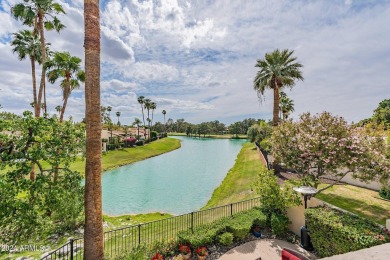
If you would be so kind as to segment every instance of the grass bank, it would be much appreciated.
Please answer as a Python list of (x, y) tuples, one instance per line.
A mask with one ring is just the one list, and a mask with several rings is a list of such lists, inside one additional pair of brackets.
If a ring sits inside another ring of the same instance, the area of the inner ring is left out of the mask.
[[(359, 187), (346, 184), (339, 184), (341, 185), (336, 185), (320, 193), (316, 197), (326, 202), (356, 214), (360, 216), (371, 220), (382, 225), (385, 225), (386, 219), (390, 217), (390, 202), (380, 199), (377, 191), (375, 191)], [(323, 184), (320, 188), (324, 186)]]
[(255, 197), (258, 195), (251, 191), (251, 186), (257, 177), (258, 170), (261, 165), (260, 157), (254, 144), (252, 143), (245, 143), (237, 156), (234, 166), (230, 169), (225, 178), (219, 187), (215, 189), (210, 200), (208, 202), (202, 209), (214, 207), (231, 203)]
[[(237, 136), (231, 134), (217, 135), (206, 134), (205, 136), (203, 135), (201, 135), (201, 138), (207, 138), (224, 139), (247, 139), (247, 135), (238, 135), (238, 137), (235, 137)], [(172, 132), (167, 134), (170, 136), (187, 136), (187, 134), (185, 133), (180, 133)], [(194, 138), (199, 136), (193, 136)]]
[[(118, 150), (110, 151), (102, 155), (102, 167), (103, 171), (105, 171), (119, 167), (125, 165), (133, 163), (153, 157), (161, 154), (175, 150), (181, 147), (180, 140), (172, 138), (164, 138), (143, 146), (139, 146), (132, 148), (125, 148)], [(80, 158), (71, 164), (71, 169), (78, 171), (83, 175), (85, 174), (85, 159)]]

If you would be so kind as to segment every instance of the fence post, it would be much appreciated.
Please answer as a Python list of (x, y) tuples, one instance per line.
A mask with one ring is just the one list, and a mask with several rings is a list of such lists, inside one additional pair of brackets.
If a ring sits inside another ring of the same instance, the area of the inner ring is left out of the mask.
[(194, 217), (194, 212), (191, 212), (191, 229), (193, 234), (194, 232), (194, 218), (193, 215)]
[(233, 214), (233, 203), (230, 204), (231, 208), (230, 206), (231, 212), (231, 217)]
[(141, 239), (141, 224), (138, 224), (138, 242), (140, 245)]
[(70, 260), (73, 260), (73, 253), (74, 247), (73, 246), (74, 240), (71, 236), (69, 239), (70, 247)]

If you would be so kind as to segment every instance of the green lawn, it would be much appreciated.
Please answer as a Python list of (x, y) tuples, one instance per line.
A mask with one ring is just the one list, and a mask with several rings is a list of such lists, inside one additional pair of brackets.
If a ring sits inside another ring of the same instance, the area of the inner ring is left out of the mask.
[[(102, 155), (102, 167), (104, 171), (128, 164), (129, 164), (149, 158), (177, 149), (181, 147), (180, 140), (172, 138), (164, 138), (143, 146), (139, 146), (132, 148), (125, 148), (120, 150), (110, 151)], [(79, 171), (83, 176), (85, 172), (85, 159), (80, 158), (71, 164), (71, 169)]]
[(208, 208), (231, 203), (255, 197), (258, 195), (251, 191), (251, 186), (254, 182), (257, 177), (258, 170), (261, 165), (260, 157), (256, 148), (253, 143), (245, 143), (242, 148), (236, 159), (235, 164), (229, 171), (227, 175), (220, 186), (216, 189), (214, 191), (211, 198), (208, 202), (203, 208)]
[[(380, 224), (385, 225), (386, 219), (390, 218), (390, 202), (380, 199), (377, 191), (375, 191), (346, 184), (342, 184), (340, 185), (336, 185), (315, 196), (318, 198), (326, 202), (356, 214), (360, 216), (371, 220)], [(324, 188), (324, 185), (319, 186)]]
[[(231, 139), (235, 138), (235, 135), (229, 134), (220, 135), (208, 134), (204, 135), (206, 136), (201, 135), (201, 138), (207, 138), (224, 139)], [(187, 134), (186, 133), (182, 133), (172, 132), (167, 134), (170, 136), (187, 136)], [(238, 138), (236, 139), (247, 139), (247, 135), (238, 135)], [(198, 137), (197, 135), (196, 137)]]

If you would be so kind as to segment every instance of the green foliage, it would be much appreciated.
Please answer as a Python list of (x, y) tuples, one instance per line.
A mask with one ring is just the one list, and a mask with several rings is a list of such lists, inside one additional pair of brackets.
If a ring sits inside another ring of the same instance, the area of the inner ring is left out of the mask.
[(247, 134), (249, 139), (250, 139), (250, 142), (259, 142), (259, 143), (265, 139), (271, 136), (272, 132), (272, 128), (269, 124), (264, 121), (260, 121), (259, 124), (252, 125), (248, 130)]
[[(55, 118), (34, 118), (31, 112), (25, 112), (23, 117), (12, 120), (0, 120), (0, 169), (5, 173), (0, 175), (0, 242), (7, 243), (26, 242), (31, 238), (37, 235), (43, 235), (73, 229), (79, 224), (83, 208), (83, 195), (84, 189), (81, 184), (80, 174), (69, 169), (70, 165), (83, 150), (85, 138), (83, 125), (79, 124), (75, 125), (69, 121), (61, 123)], [(71, 197), (73, 203), (68, 203)]]
[(272, 233), (278, 236), (285, 236), (287, 233), (289, 229), (288, 226), (290, 222), (289, 218), (285, 215), (284, 214), (280, 214), (274, 213), (271, 218), (271, 225)]
[(320, 207), (318, 208), (310, 208), (305, 211), (306, 223), (309, 229), (312, 242), (315, 249), (320, 257), (326, 257), (341, 254), (366, 248), (385, 243), (390, 241), (389, 237), (381, 228), (371, 221), (326, 207)]
[(227, 246), (231, 246), (233, 243), (233, 238), (234, 238), (233, 234), (229, 232), (226, 232), (218, 236), (218, 242), (222, 245)]
[(120, 255), (109, 259), (118, 260), (144, 260), (149, 259), (148, 256), (148, 251), (146, 246), (144, 245), (138, 245), (138, 246), (134, 248), (130, 251), (127, 251), (121, 254)]
[(138, 146), (143, 146), (144, 144), (144, 140), (138, 140), (135, 144)]
[(379, 103), (378, 108), (375, 109), (373, 114), (372, 119), (376, 124), (380, 124), (385, 126), (386, 130), (390, 128), (390, 99), (385, 99)]
[(300, 205), (301, 201), (299, 195), (293, 189), (293, 184), (287, 180), (281, 188), (277, 181), (278, 177), (274, 174), (273, 170), (269, 170), (262, 166), (259, 171), (258, 178), (253, 187), (257, 194), (259, 194), (261, 203), (261, 210), (266, 214), (267, 218), (267, 222), (270, 223), (272, 214), (275, 213), (284, 214), (289, 207), (293, 206)]
[(384, 186), (380, 189), (379, 194), (380, 196), (385, 199), (390, 200), (390, 186), (386, 187)]
[(151, 131), (151, 138), (157, 138), (158, 134), (158, 132), (156, 131)]
[(223, 233), (228, 232), (233, 234), (234, 239), (238, 240), (242, 240), (249, 234), (250, 230), (254, 223), (259, 223), (263, 226), (265, 226), (266, 218), (261, 212), (258, 207), (253, 209), (233, 215), (232, 217), (228, 217), (208, 225), (203, 225), (194, 229), (194, 233), (190, 230), (182, 231), (178, 233), (179, 242), (183, 244), (188, 244), (195, 248), (202, 246), (206, 246), (218, 241), (218, 236)]

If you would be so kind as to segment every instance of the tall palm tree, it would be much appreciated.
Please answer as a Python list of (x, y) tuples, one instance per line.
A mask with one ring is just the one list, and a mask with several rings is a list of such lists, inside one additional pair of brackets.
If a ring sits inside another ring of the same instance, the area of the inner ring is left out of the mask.
[(118, 119), (117, 125), (120, 126), (121, 125), (120, 122), (119, 117), (120, 119), (121, 112), (117, 111), (119, 112), (116, 112), (116, 117), (117, 115)]
[(273, 125), (277, 126), (279, 122), (279, 90), (284, 87), (287, 86), (291, 87), (295, 84), (295, 80), (303, 80), (302, 73), (300, 69), (303, 67), (300, 63), (295, 62), (297, 58), (292, 56), (294, 52), (287, 49), (281, 51), (277, 49), (271, 53), (265, 53), (265, 60), (258, 59), (255, 67), (257, 67), (261, 70), (258, 71), (254, 80), (254, 88), (257, 92), (259, 97), (263, 96), (266, 89), (273, 89), (274, 94), (273, 117)]
[(99, 0), (84, 0), (84, 9), (85, 39), (84, 41), (85, 53), (85, 67), (86, 71), (85, 86), (86, 116), (86, 158), (85, 181), (85, 221), (84, 244), (84, 259), (89, 260), (96, 260), (104, 259), (104, 250), (102, 206), (101, 165), (102, 143), (101, 144), (100, 93), (100, 28), (99, 5)]
[(164, 128), (166, 134), (166, 124), (165, 120), (166, 110), (162, 110), (162, 113), (164, 117)]
[(294, 108), (294, 101), (287, 96), (285, 92), (281, 91), (280, 94), (280, 110), (283, 117), (280, 117), (284, 120), (286, 120), (291, 112), (295, 111)]
[(144, 102), (144, 107), (147, 111), (147, 119), (149, 128), (150, 130), (150, 113), (151, 105), (152, 101), (149, 99), (145, 99)]
[[(23, 3), (16, 4), (12, 9), (12, 12), (15, 18), (22, 21), (24, 25), (32, 26), (33, 28), (34, 35), (39, 35), (41, 43), (41, 53), (42, 65), (46, 62), (47, 55), (46, 54), (46, 49), (47, 45), (45, 41), (44, 29), (49, 30), (55, 30), (58, 32), (65, 27), (61, 22), (55, 15), (56, 14), (65, 13), (61, 5), (57, 3), (52, 0), (24, 0)], [(44, 67), (42, 71), (40, 86), (37, 99), (37, 108), (39, 113), (38, 115), (39, 117), (41, 107), (42, 93), (44, 92), (45, 84), (45, 76), (46, 72)], [(47, 112), (45, 109), (45, 113)]]
[(143, 96), (139, 96), (137, 100), (138, 100), (138, 102), (141, 106), (143, 120), (143, 124), (145, 128), (145, 124), (144, 111), (144, 103), (145, 97)]
[(55, 107), (55, 108), (59, 115), (60, 116), (62, 109), (62, 107), (58, 105), (58, 106)]
[(151, 111), (152, 109), (152, 113), (151, 124), (153, 128), (153, 117), (154, 111), (157, 107), (157, 104), (155, 102), (151, 102), (150, 107)]
[(58, 78), (63, 78), (60, 85), (63, 91), (63, 104), (61, 110), (60, 118), (60, 122), (62, 122), (66, 108), (68, 99), (72, 91), (80, 86), (80, 82), (85, 82), (85, 75), (84, 71), (80, 68), (81, 59), (77, 57), (73, 56), (68, 52), (55, 52), (53, 58), (46, 61), (43, 67), (48, 70), (47, 75), (50, 83), (55, 83)]
[(133, 121), (133, 125), (136, 125), (137, 127), (137, 139), (139, 139), (139, 128), (141, 123), (142, 123), (140, 119), (139, 118), (135, 118), (134, 123)]
[(39, 115), (39, 109), (37, 105), (37, 94), (36, 83), (35, 62), (41, 63), (41, 50), (42, 52), (39, 36), (28, 30), (24, 30), (14, 33), (14, 38), (11, 42), (11, 45), (14, 46), (13, 51), (14, 52), (18, 53), (18, 58), (21, 60), (25, 59), (27, 56), (30, 58), (32, 74), (33, 98), (33, 105), (36, 117), (40, 116)]

